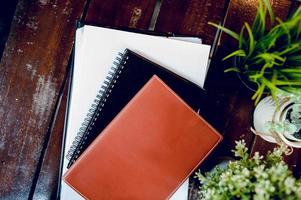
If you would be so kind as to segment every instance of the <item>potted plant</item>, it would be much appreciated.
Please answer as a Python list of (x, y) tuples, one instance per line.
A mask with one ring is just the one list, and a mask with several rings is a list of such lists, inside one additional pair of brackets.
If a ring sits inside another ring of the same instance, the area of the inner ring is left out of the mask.
[(301, 96), (295, 96), (291, 94), (287, 94), (283, 95), (279, 95), (279, 102), (277, 105), (271, 96), (265, 97), (257, 106), (254, 112), (254, 126), (256, 130), (253, 131), (264, 139), (270, 142), (277, 143), (283, 143), (287, 145), (292, 147), (301, 148)]
[(222, 169), (217, 167), (211, 172), (205, 173), (205, 175), (199, 172), (196, 173), (196, 177), (200, 181), (201, 185), (199, 189), (200, 199), (212, 199), (216, 200), (235, 199), (255, 199), (259, 200), (272, 199), (301, 199), (301, 179), (297, 180), (292, 174), (288, 167), (282, 159), (285, 149), (281, 147), (273, 150), (264, 157), (260, 155), (257, 151), (252, 158), (249, 156), (247, 146), (246, 148), (245, 143), (242, 139), (241, 141), (236, 142), (235, 150), (233, 150), (235, 156), (238, 160), (229, 163), (227, 167)]
[(210, 25), (214, 26), (234, 38), (237, 42), (237, 48), (223, 59), (224, 60), (232, 58), (234, 62), (232, 62), (234, 66), (227, 68), (224, 72), (234, 72), (238, 74), (241, 79), (253, 88), (255, 92), (252, 98), (255, 102), (257, 104), (265, 92), (270, 93), (275, 101), (277, 98), (277, 93), (280, 91), (301, 95), (301, 10), (301, 6), (285, 21), (283, 21), (277, 17), (274, 16), (269, 0), (259, 0), (258, 10), (252, 25), (247, 22), (244, 23), (239, 33), (237, 33), (215, 23), (209, 22)]

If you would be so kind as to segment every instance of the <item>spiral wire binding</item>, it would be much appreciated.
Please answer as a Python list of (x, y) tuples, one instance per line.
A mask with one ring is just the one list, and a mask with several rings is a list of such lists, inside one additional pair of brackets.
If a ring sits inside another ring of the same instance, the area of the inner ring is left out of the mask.
[(74, 140), (66, 156), (67, 160), (69, 160), (68, 169), (75, 161), (77, 159), (90, 132), (93, 128), (97, 119), (98, 119), (99, 115), (112, 91), (112, 89), (117, 81), (128, 59), (128, 56), (125, 57), (126, 49), (124, 53), (119, 52), (118, 55), (113, 62), (113, 65), (108, 73), (106, 78), (97, 94), (93, 104), (91, 106)]

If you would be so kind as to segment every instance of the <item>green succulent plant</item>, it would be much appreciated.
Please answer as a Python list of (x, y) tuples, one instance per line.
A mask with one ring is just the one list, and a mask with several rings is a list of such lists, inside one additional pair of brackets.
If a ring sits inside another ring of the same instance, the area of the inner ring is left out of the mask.
[(295, 138), (299, 140), (301, 140), (301, 102), (297, 102), (291, 106), (291, 111), (288, 116), (289, 119), (283, 120), (285, 121), (268, 122), (265, 124), (268, 130), (278, 132), (276, 133), (282, 134), (286, 132), (287, 134), (291, 135)]
[(224, 72), (237, 72), (241, 76), (255, 85), (255, 92), (252, 98), (255, 102), (257, 104), (265, 92), (270, 92), (274, 99), (277, 99), (277, 92), (280, 90), (294, 94), (301, 95), (301, 6), (285, 21), (275, 16), (271, 7), (269, 0), (259, 0), (257, 13), (253, 21), (252, 27), (248, 22), (244, 23), (239, 34), (233, 31), (220, 25), (210, 22), (209, 24), (228, 34), (236, 40), (238, 44), (237, 49), (232, 52), (223, 59), (224, 61), (232, 57), (235, 61), (235, 66), (228, 67)]

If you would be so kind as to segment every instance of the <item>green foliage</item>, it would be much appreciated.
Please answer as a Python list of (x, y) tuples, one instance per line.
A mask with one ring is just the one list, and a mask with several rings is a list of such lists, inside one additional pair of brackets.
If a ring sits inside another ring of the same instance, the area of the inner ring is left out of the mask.
[(268, 129), (269, 130), (273, 132), (273, 131), (278, 133), (280, 134), (284, 134), (282, 133), (286, 132), (291, 135), (292, 135), (297, 131), (297, 127), (296, 124), (292, 123), (287, 120), (283, 121), (271, 122), (269, 122), (266, 123), (266, 125)]
[[(266, 121), (265, 127), (272, 132), (277, 132), (278, 134), (282, 134), (286, 133), (289, 135), (293, 136), (294, 138), (289, 138), (292, 140), (296, 137), (299, 141), (301, 138), (301, 134), (300, 136), (301, 130), (301, 103), (299, 98), (301, 98), (301, 97), (296, 97), (295, 99), (295, 103), (292, 105), (291, 110), (288, 115), (288, 118), (290, 118), (283, 121), (267, 122)], [(295, 98), (290, 98), (293, 99)]]
[[(251, 27), (247, 22), (245, 22), (239, 34), (222, 26), (209, 22), (209, 24), (223, 31), (235, 39), (238, 43), (238, 48), (225, 57), (224, 60), (231, 58), (235, 59), (236, 66), (232, 66), (226, 69), (225, 72), (236, 72), (245, 77), (248, 81), (253, 82), (257, 86), (256, 91), (252, 97), (256, 104), (259, 102), (264, 92), (270, 92), (272, 96), (276, 99), (276, 94), (281, 90), (299, 95), (301, 95), (301, 7), (295, 11), (293, 15), (283, 22), (278, 18), (274, 16), (269, 0), (259, 0), (258, 10)], [(269, 29), (266, 21), (270, 22)]]
[(250, 158), (248, 151), (243, 140), (236, 142), (236, 147), (233, 151), (238, 160), (230, 163), (228, 165), (225, 169), (216, 168), (211, 172), (207, 173), (204, 175), (199, 172), (195, 173), (202, 185), (200, 188), (200, 199), (211, 200), (246, 199), (266, 200), (271, 199), (277, 199), (296, 200), (301, 199), (301, 181), (294, 178), (288, 167), (282, 160), (282, 156), (284, 152), (284, 148), (277, 148), (272, 152), (268, 152), (265, 158), (256, 152), (253, 157)]
[(301, 104), (297, 105), (299, 104), (294, 104), (292, 110), (291, 115), (292, 123), (297, 125), (301, 125)]

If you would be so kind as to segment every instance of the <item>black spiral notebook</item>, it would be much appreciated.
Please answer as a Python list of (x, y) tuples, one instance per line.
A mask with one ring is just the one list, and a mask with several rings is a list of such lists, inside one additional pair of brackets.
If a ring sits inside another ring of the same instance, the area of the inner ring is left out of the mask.
[(152, 62), (132, 51), (127, 48), (122, 54), (121, 52), (113, 63), (113, 65), (95, 99), (95, 103), (92, 105), (82, 126), (71, 147), (68, 152), (67, 156), (69, 160), (68, 167), (69, 168), (98, 135), (102, 131), (130, 100), (143, 86), (155, 73), (159, 77), (168, 85), (193, 109), (201, 114), (206, 119), (210, 118), (211, 101), (209, 100), (205, 91), (197, 85), (181, 77), (157, 64)]

